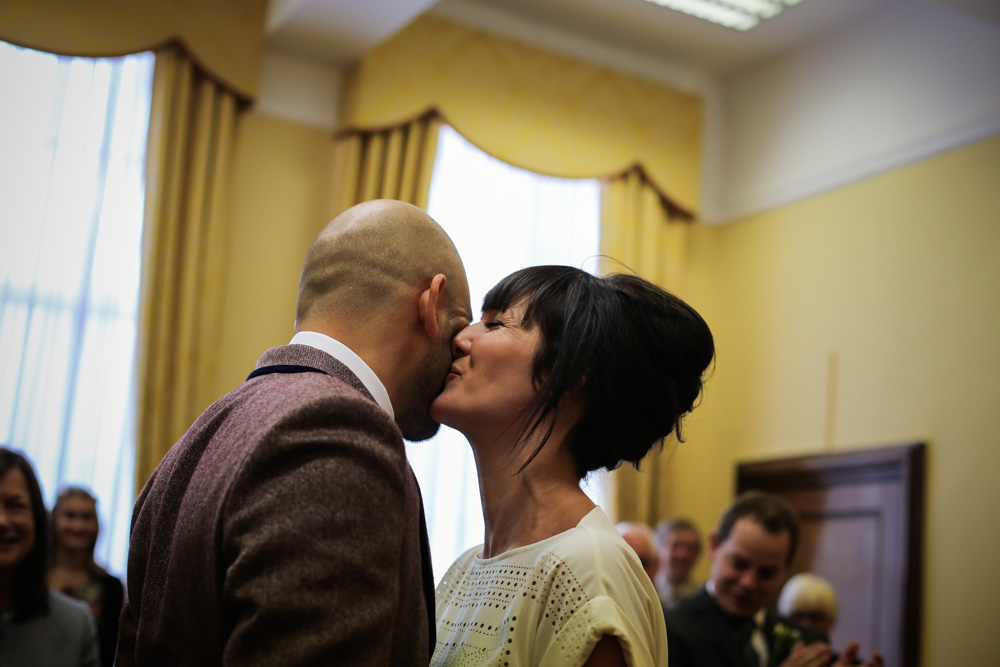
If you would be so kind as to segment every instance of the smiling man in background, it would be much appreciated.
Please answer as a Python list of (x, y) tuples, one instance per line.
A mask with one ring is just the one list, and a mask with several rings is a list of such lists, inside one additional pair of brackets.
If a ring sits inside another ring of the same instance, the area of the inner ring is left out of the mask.
[[(670, 667), (771, 667), (826, 666), (833, 662), (834, 656), (825, 635), (780, 618), (767, 607), (785, 580), (799, 541), (799, 523), (791, 507), (778, 496), (750, 491), (739, 496), (722, 515), (717, 531), (709, 537), (711, 565), (710, 579), (698, 592), (674, 605), (665, 614), (668, 634)], [(858, 651), (857, 642), (852, 642), (836, 662), (838, 666), (854, 665)], [(882, 666), (882, 656), (876, 651), (865, 666), (876, 667)]]

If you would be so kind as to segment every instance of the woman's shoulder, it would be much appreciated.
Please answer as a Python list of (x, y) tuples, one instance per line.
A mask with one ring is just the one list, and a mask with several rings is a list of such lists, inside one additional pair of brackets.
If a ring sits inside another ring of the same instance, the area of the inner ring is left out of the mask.
[(464, 581), (468, 585), (484, 585), (484, 581), (498, 579), (507, 584), (524, 580), (544, 581), (585, 591), (588, 596), (604, 595), (610, 582), (645, 575), (633, 551), (622, 539), (609, 519), (599, 507), (595, 507), (572, 528), (539, 542), (514, 549), (489, 559), (481, 559), (482, 544), (471, 548), (456, 559), (439, 584), (439, 591)]
[(436, 587), (436, 595), (440, 596), (450, 590), (458, 586), (465, 577), (466, 573), (475, 566), (477, 559), (477, 555), (482, 551), (482, 544), (468, 549), (455, 560), (448, 568)]
[(511, 572), (520, 572), (525, 576), (540, 577), (555, 583), (556, 579), (584, 593), (588, 597), (606, 595), (609, 584), (623, 578), (635, 578), (636, 572), (645, 576), (635, 554), (620, 536), (612, 523), (599, 507), (595, 507), (572, 528), (541, 542), (506, 554), (496, 564)]
[(621, 537), (614, 525), (600, 507), (596, 507), (585, 516), (574, 529), (567, 531), (559, 542), (558, 550), (565, 553), (565, 557), (570, 564), (592, 565), (600, 570), (614, 564), (615, 571), (625, 564), (635, 565), (641, 572), (641, 566), (635, 553)]
[(124, 587), (122, 581), (117, 577), (110, 573), (106, 572), (99, 577), (99, 584), (101, 591), (101, 604), (102, 608), (109, 610), (108, 614), (101, 617), (106, 619), (110, 617), (115, 622), (117, 622), (118, 613), (124, 604)]
[(90, 617), (90, 613), (89, 609), (85, 603), (62, 592), (49, 588), (49, 615), (55, 619), (62, 623), (76, 624), (82, 619), (85, 623)]
[(96, 578), (105, 589), (123, 589), (123, 581), (113, 574), (106, 571), (103, 571), (98, 574)]

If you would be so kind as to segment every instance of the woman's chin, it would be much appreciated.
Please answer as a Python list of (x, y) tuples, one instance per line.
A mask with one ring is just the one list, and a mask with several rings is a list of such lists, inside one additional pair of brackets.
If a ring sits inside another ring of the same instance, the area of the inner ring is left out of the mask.
[(453, 411), (449, 409), (445, 402), (441, 401), (440, 399), (436, 399), (432, 404), (430, 410), (430, 415), (433, 420), (442, 425), (464, 433), (463, 426), (463, 420)]
[(451, 426), (447, 410), (442, 408), (440, 397), (438, 397), (431, 404), (429, 413), (431, 418), (438, 423), (445, 426)]

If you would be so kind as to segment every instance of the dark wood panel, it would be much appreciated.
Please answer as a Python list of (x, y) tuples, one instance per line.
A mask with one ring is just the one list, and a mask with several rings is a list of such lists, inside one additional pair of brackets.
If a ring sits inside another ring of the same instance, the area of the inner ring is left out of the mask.
[[(793, 565), (793, 572), (810, 571), (827, 578), (838, 592), (841, 604), (845, 606), (832, 633), (833, 646), (843, 647), (853, 639), (858, 639), (863, 647), (869, 648), (882, 645), (883, 639), (881, 624), (883, 598), (878, 592), (880, 576), (879, 558), (883, 550), (879, 516), (873, 513), (803, 519), (803, 547)], [(849, 569), (841, 566), (845, 563), (854, 564)]]
[(832, 638), (836, 647), (842, 647), (851, 639), (861, 640), (864, 653), (878, 647), (885, 654), (887, 667), (912, 667), (918, 664), (923, 527), (924, 444), (899, 447), (881, 448), (841, 454), (804, 457), (740, 464), (737, 468), (737, 491), (756, 489), (774, 492), (786, 498), (799, 513), (803, 530), (799, 552), (792, 566), (792, 572), (812, 571), (829, 579), (839, 593), (841, 614)]

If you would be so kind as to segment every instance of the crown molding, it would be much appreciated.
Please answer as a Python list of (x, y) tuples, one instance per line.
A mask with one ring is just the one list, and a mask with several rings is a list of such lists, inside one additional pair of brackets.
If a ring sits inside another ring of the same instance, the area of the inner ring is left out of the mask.
[(996, 135), (1000, 133), (1000, 107), (974, 120), (928, 136), (916, 141), (904, 142), (893, 148), (879, 153), (859, 155), (849, 163), (800, 180), (792, 181), (778, 187), (752, 191), (728, 201), (724, 200), (720, 204), (721, 222), (730, 222), (771, 209), (786, 205), (864, 180), (872, 177)]

